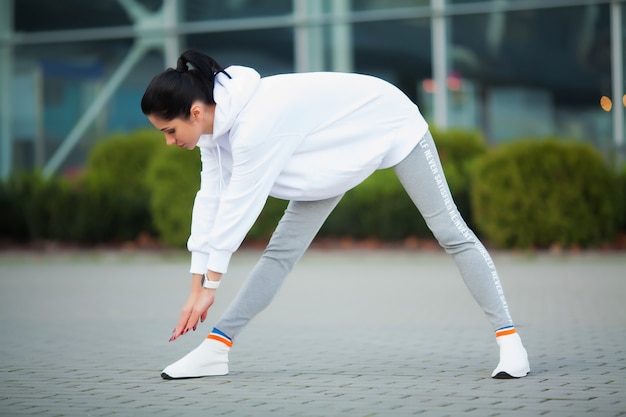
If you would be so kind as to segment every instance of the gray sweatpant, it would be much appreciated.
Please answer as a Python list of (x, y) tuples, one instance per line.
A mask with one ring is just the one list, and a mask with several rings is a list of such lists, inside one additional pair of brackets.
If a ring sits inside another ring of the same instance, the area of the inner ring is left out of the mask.
[[(422, 215), (433, 234), (445, 251), (453, 256), (466, 285), (475, 299), (485, 312), (495, 330), (513, 325), (495, 266), (486, 249), (465, 223), (453, 202), (431, 134), (427, 132), (412, 152), (401, 162), (393, 168), (401, 183)], [(234, 339), (255, 316), (268, 306), (289, 273), (302, 256), (325, 221), (343, 196), (339, 196), (319, 201), (291, 201), (258, 262), (232, 302), (214, 327)]]

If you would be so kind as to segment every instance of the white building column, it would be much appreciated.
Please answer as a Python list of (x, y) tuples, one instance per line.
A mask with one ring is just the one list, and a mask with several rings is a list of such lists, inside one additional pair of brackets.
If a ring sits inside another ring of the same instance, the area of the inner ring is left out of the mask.
[(300, 72), (321, 71), (325, 70), (324, 45), (323, 29), (320, 23), (324, 2), (320, 0), (293, 0), (293, 11), (295, 23), (294, 30), (294, 44), (295, 72)]
[(434, 119), (435, 125), (439, 128), (444, 129), (448, 127), (448, 93), (447, 89), (448, 59), (447, 24), (445, 14), (445, 0), (431, 0), (432, 17), (431, 24), (432, 52), (432, 63), (433, 78), (435, 86), (434, 97)]
[(12, 169), (13, 149), (12, 124), (12, 99), (11, 95), (12, 89), (12, 84), (11, 80), (13, 71), (13, 47), (11, 43), (11, 38), (13, 30), (14, 6), (14, 0), (4, 0), (0, 2), (0, 178), (7, 178), (10, 174)]
[(331, 5), (333, 18), (333, 23), (331, 27), (331, 45), (332, 71), (349, 73), (354, 71), (354, 54), (352, 30), (352, 25), (348, 18), (351, 10), (351, 0), (333, 0)]
[(624, 57), (622, 33), (623, 33), (622, 23), (622, 3), (618, 0), (612, 0), (611, 7), (611, 51), (612, 69), (612, 82), (613, 110), (612, 114), (613, 118), (613, 136), (614, 144), (618, 153), (619, 162), (623, 161), (624, 127), (624, 108), (626, 104), (624, 97), (624, 78), (623, 63)]
[(179, 0), (163, 0), (163, 9), (166, 33), (165, 37), (164, 52), (165, 67), (175, 67), (177, 60), (181, 53), (181, 42), (180, 35), (178, 35), (177, 30), (180, 20), (180, 4)]

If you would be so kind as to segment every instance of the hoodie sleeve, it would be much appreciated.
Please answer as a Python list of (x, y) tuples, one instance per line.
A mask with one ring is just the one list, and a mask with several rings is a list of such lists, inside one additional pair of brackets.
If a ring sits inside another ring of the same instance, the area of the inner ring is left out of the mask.
[[(238, 248), (263, 208), (276, 179), (279, 175), (287, 161), (302, 139), (298, 136), (288, 135), (281, 137), (266, 137), (258, 131), (250, 134), (235, 134), (231, 139), (233, 154), (232, 174), (228, 186), (224, 189), (218, 205), (214, 224), (208, 239), (210, 243), (208, 265), (208, 269), (225, 274), (232, 255)], [(266, 140), (281, 141), (281, 146), (267, 146)]]
[(218, 205), (221, 179), (220, 166), (216, 153), (218, 148), (213, 147), (209, 148), (201, 148), (201, 159), (202, 163), (201, 180), (200, 188), (195, 197), (192, 213), (191, 234), (186, 245), (191, 253), (191, 264), (190, 273), (202, 274), (206, 272), (209, 258), (210, 248), (208, 237), (212, 229)]

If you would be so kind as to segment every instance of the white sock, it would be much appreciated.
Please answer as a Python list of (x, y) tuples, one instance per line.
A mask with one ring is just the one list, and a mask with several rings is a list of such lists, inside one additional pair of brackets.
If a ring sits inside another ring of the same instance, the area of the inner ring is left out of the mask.
[(230, 348), (232, 347), (233, 343), (231, 338), (227, 335), (218, 329), (214, 327), (211, 332), (207, 337), (207, 338), (217, 340), (223, 343)]

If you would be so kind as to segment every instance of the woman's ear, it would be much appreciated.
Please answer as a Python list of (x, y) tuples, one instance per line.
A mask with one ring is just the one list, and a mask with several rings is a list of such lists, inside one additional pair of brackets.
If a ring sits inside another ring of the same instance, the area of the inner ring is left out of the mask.
[(190, 116), (192, 121), (196, 121), (201, 120), (203, 112), (202, 110), (202, 106), (197, 102), (192, 104), (190, 111)]

